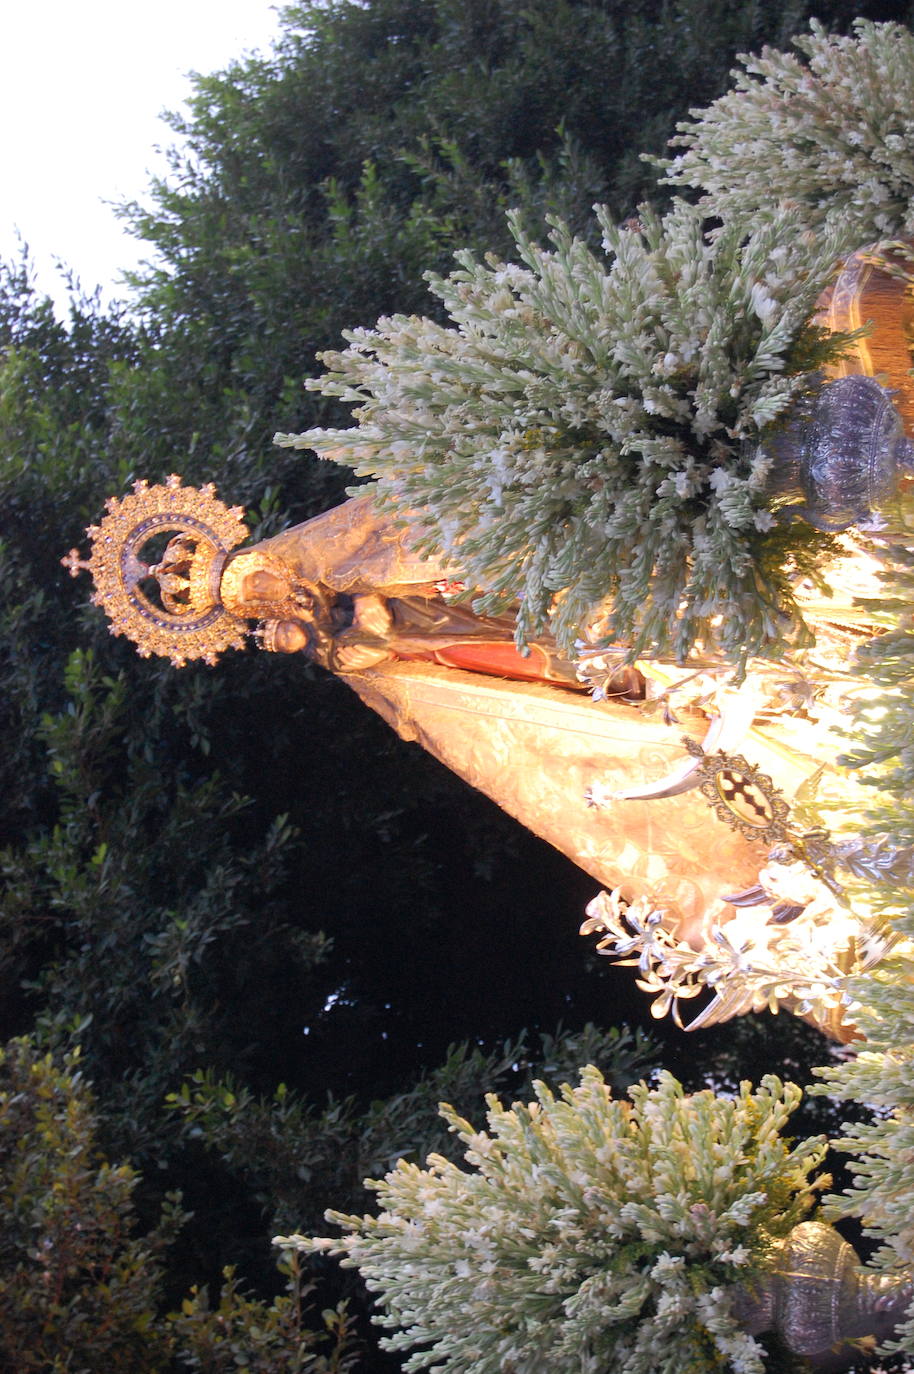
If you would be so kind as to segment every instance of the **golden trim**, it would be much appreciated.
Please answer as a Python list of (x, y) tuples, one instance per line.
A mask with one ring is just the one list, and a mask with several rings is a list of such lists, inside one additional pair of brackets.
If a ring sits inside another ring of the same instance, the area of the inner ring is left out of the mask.
[[(111, 620), (110, 633), (131, 638), (143, 658), (155, 654), (169, 658), (176, 667), (196, 658), (214, 664), (220, 653), (230, 647), (243, 647), (246, 626), (222, 607), (215, 586), (228, 552), (248, 536), (241, 507), (230, 508), (216, 498), (212, 483), (200, 489), (182, 487), (180, 477), (172, 473), (163, 484), (151, 486), (141, 479), (123, 499), (111, 498), (106, 502), (106, 514), (98, 526), (88, 527), (92, 547), (87, 564), (96, 585), (92, 601), (103, 609)], [(143, 592), (141, 582), (153, 572), (139, 557), (139, 551), (152, 535), (167, 532), (189, 536), (196, 542), (188, 580), (189, 599), (185, 610), (156, 606)]]

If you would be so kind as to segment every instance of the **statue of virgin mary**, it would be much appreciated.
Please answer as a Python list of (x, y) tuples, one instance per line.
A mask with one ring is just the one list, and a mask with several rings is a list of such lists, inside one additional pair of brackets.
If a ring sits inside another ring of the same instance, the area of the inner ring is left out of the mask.
[[(369, 488), (343, 505), (254, 546), (238, 547), (244, 532), (238, 508), (228, 512), (210, 488), (194, 493), (174, 477), (159, 487), (140, 483), (90, 531), (94, 547), (88, 564), (70, 554), (70, 571), (91, 567), (98, 601), (143, 651), (213, 660), (256, 619), (264, 649), (305, 654), (340, 677), (405, 739), (414, 741), (571, 859), (614, 895), (615, 911), (647, 913), (684, 959), (714, 946), (747, 910), (762, 924), (785, 924), (812, 910), (811, 933), (832, 920), (830, 977), (857, 965), (822, 873), (800, 833), (787, 822), (791, 803), (837, 756), (833, 727), (847, 684), (841, 669), (859, 621), (853, 594), (872, 589), (872, 570), (849, 549), (842, 594), (824, 599), (809, 589), (808, 614), (824, 631), (815, 693), (797, 665), (764, 664), (738, 687), (721, 663), (626, 663), (624, 650), (594, 649), (573, 664), (545, 634), (518, 650), (512, 616), (480, 616), (470, 608), (460, 569), (415, 552), (407, 516), (380, 513)], [(840, 530), (870, 518), (910, 458), (911, 448), (890, 394), (867, 374), (891, 355), (905, 415), (910, 408), (907, 346), (898, 301), (903, 298), (861, 254), (848, 262), (821, 311), (829, 327), (847, 329), (875, 286), (880, 316), (876, 333), (821, 391), (817, 410), (777, 436), (775, 462), (783, 488), (798, 486), (804, 516), (821, 527)], [(705, 1023), (757, 1005), (797, 1004), (841, 1035), (833, 998), (824, 1015), (790, 981), (773, 976), (759, 995), (757, 983), (701, 1014)], [(801, 888), (805, 894), (795, 902), (770, 879), (772, 852), (779, 846)], [(167, 531), (174, 536), (153, 558), (147, 548)]]

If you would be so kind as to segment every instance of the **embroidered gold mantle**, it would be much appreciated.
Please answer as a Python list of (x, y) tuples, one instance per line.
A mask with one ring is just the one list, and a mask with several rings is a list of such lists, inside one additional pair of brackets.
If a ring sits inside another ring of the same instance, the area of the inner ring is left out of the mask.
[(441, 561), (429, 559), (409, 548), (407, 532), (396, 526), (391, 517), (379, 514), (372, 494), (369, 490), (318, 516), (256, 545), (256, 549), (277, 557), (304, 581), (321, 584), (337, 592), (352, 594), (380, 592), (385, 595), (407, 594), (419, 587), (431, 587), (449, 572)]
[[(597, 810), (586, 803), (587, 790), (596, 784), (616, 792), (664, 776), (685, 757), (679, 730), (638, 714), (635, 708), (601, 702), (544, 684), (510, 682), (426, 664), (391, 663), (343, 677), (365, 702), (391, 724), (404, 739), (413, 740), (608, 887), (621, 886), (633, 896), (651, 893), (675, 904), (686, 919), (697, 920), (722, 894), (755, 881), (766, 847), (748, 841), (720, 821), (697, 793), (646, 802), (620, 800)], [(703, 733), (707, 722), (696, 717), (693, 731)]]

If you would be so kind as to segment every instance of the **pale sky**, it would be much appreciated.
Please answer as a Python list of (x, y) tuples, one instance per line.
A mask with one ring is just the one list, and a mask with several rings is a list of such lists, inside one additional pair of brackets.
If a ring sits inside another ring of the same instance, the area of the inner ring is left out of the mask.
[(0, 258), (18, 257), (16, 230), (29, 245), (38, 270), (38, 285), (59, 302), (66, 294), (52, 263), (58, 257), (75, 270), (87, 290), (101, 284), (105, 299), (119, 296), (118, 274), (147, 254), (127, 234), (104, 201), (142, 198), (149, 172), (164, 172), (165, 165), (155, 146), (174, 144), (175, 138), (159, 117), (164, 109), (178, 109), (191, 88), (186, 73), (219, 71), (245, 52), (268, 52), (279, 31), (275, 0), (158, 0), (153, 4), (120, 0), (12, 0), (4, 8), (0, 46)]

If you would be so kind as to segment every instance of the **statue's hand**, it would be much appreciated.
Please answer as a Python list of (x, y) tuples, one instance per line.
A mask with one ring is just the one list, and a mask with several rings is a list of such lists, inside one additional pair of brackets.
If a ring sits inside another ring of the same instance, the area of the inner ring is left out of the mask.
[(358, 594), (353, 599), (353, 628), (363, 633), (381, 637), (388, 635), (393, 623), (385, 598), (376, 594)]
[(384, 648), (366, 645), (353, 644), (337, 646), (333, 656), (333, 668), (338, 671), (345, 672), (357, 671), (375, 666), (393, 659), (394, 655)]

